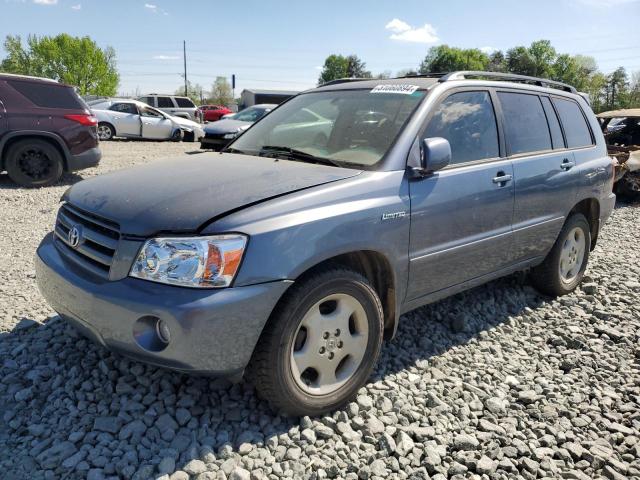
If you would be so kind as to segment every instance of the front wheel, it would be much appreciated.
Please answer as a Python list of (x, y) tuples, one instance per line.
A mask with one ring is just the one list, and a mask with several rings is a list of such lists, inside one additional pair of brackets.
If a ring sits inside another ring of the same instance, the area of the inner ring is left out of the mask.
[(581, 283), (588, 261), (591, 243), (590, 226), (584, 215), (577, 213), (569, 217), (562, 229), (553, 247), (541, 265), (532, 269), (531, 276), (533, 286), (542, 293), (554, 296), (560, 296), (570, 293)]
[(316, 274), (293, 286), (277, 309), (262, 335), (251, 361), (248, 373), (260, 396), (268, 401), (274, 410), (293, 415), (307, 415), (314, 416), (336, 409), (348, 401), (367, 381), (380, 353), (383, 333), (383, 311), (378, 295), (366, 279), (356, 272), (341, 268), (331, 268)]
[(176, 129), (172, 134), (170, 140), (174, 142), (178, 142), (182, 141), (183, 137), (183, 133), (181, 129)]

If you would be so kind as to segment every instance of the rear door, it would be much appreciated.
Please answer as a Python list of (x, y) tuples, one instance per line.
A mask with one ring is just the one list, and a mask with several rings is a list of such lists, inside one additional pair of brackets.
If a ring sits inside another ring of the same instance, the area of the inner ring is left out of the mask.
[(118, 135), (135, 136), (141, 136), (141, 118), (136, 105), (129, 102), (119, 102), (114, 104), (108, 109), (113, 112), (112, 115), (115, 125), (116, 131)]
[(536, 93), (505, 89), (497, 92), (502, 112), (507, 152), (513, 162), (515, 185), (515, 202), (513, 228), (514, 232), (514, 252), (516, 261), (523, 261), (544, 255), (552, 246), (563, 224), (567, 213), (575, 202), (578, 184), (573, 153), (567, 149), (559, 121), (550, 99), (545, 95), (540, 95)]
[(512, 263), (512, 244), (511, 227), (514, 200), (513, 173), (511, 161), (502, 157), (493, 100), (489, 91), (481, 89), (464, 89), (450, 94), (442, 100), (427, 123), (427, 128), (419, 139), (431, 137), (444, 137), (450, 142), (452, 153), (452, 165), (427, 177), (410, 182), (411, 207), (410, 270), (407, 300), (412, 300), (424, 295), (500, 270)]

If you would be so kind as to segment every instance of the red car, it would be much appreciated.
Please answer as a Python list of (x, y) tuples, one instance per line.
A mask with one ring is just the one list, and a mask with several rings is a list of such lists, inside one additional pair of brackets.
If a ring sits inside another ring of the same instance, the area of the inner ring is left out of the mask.
[(219, 120), (222, 116), (233, 113), (233, 111), (224, 106), (216, 105), (203, 105), (199, 107), (199, 109), (202, 115), (203, 121), (215, 121)]

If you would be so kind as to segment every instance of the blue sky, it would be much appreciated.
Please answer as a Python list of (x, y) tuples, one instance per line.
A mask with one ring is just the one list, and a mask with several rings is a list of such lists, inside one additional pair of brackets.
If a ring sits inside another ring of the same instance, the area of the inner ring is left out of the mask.
[(486, 1), (468, 0), (430, 1), (406, 0), (402, 2), (329, 0), (323, 2), (300, 0), (295, 2), (247, 0), (242, 2), (142, 0), (0, 0), (0, 35), (56, 34), (89, 35), (102, 46), (114, 46), (121, 75), (120, 93), (172, 92), (182, 84), (182, 40), (187, 42), (188, 75), (191, 81), (208, 88), (217, 76), (237, 75), (237, 95), (243, 88), (302, 89), (314, 86), (324, 59), (331, 53), (358, 54), (373, 73), (417, 67), (430, 46), (446, 43), (453, 46), (504, 49), (543, 38), (551, 40), (559, 52), (594, 56), (601, 70), (608, 73), (621, 64), (630, 71), (640, 71), (640, 0), (586, 0)]

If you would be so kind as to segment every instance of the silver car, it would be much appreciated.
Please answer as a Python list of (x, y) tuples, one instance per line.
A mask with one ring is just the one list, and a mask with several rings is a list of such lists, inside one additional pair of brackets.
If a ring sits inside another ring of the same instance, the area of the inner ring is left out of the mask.
[(184, 118), (195, 121), (201, 121), (201, 113), (197, 107), (190, 98), (182, 96), (170, 95), (149, 94), (144, 96), (138, 97), (138, 100), (171, 115)]
[(91, 109), (98, 120), (98, 136), (101, 141), (109, 140), (115, 137), (136, 138), (157, 140), (190, 141), (199, 141), (204, 135), (204, 131), (199, 123), (183, 118), (170, 115), (141, 102), (135, 100), (115, 99), (108, 99), (91, 105)]

